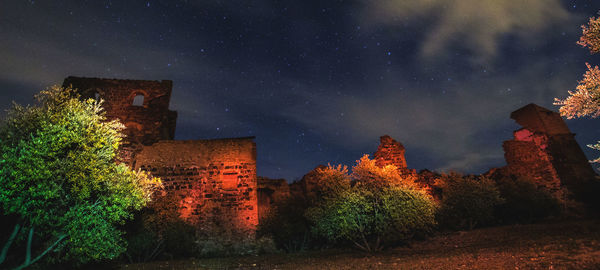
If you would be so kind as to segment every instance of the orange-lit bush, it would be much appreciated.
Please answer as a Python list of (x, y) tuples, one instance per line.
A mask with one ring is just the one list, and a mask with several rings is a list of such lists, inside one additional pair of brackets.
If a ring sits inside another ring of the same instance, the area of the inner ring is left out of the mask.
[(313, 233), (328, 240), (332, 243), (343, 243), (348, 242), (365, 251), (377, 251), (383, 247), (400, 243), (419, 235), (428, 234), (435, 224), (435, 205), (432, 199), (425, 191), (417, 189), (413, 178), (404, 176), (393, 166), (378, 167), (366, 154), (357, 163), (353, 169), (352, 176), (355, 182), (354, 186), (339, 193), (335, 196), (325, 197), (318, 203), (306, 211), (306, 217), (311, 221)]
[(368, 155), (363, 155), (362, 159), (357, 160), (357, 164), (353, 167), (351, 176), (357, 185), (363, 186), (369, 189), (375, 190), (390, 186), (394, 186), (404, 188), (421, 189), (415, 182), (416, 176), (408, 174), (402, 174), (395, 165), (387, 165), (383, 167), (377, 166), (375, 160), (370, 159)]

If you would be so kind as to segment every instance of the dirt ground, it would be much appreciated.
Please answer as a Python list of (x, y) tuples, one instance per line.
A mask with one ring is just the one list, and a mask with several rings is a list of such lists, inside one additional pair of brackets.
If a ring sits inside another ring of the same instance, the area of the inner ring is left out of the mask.
[(395, 248), (371, 255), (350, 250), (336, 250), (314, 251), (291, 254), (275, 254), (255, 256), (167, 261), (139, 264), (120, 265), (120, 269), (136, 270), (141, 269), (315, 269), (600, 269), (600, 219), (563, 221), (541, 224), (507, 226), (479, 229), (471, 231), (440, 234), (427, 240), (413, 243), (410, 247)]

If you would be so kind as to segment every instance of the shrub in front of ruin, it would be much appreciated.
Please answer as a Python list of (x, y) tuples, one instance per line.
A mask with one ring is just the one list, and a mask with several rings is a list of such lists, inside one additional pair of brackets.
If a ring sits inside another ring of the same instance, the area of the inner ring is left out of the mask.
[(495, 222), (494, 209), (505, 201), (500, 197), (500, 192), (495, 182), (483, 176), (463, 176), (457, 173), (450, 173), (441, 177), (438, 184), (442, 190), (442, 197), (439, 210), (437, 214), (437, 220), (442, 228), (455, 229), (473, 229), (473, 228), (492, 224)]
[(556, 216), (560, 214), (560, 203), (556, 197), (546, 190), (537, 186), (533, 181), (528, 179), (515, 177), (503, 177), (497, 181), (497, 183), (503, 203), (499, 204), (496, 209), (496, 215), (500, 223), (528, 223), (548, 217), (552, 216)]
[(146, 207), (137, 213), (134, 221), (130, 222), (127, 227), (127, 240), (128, 244), (125, 256), (130, 263), (145, 262), (161, 259), (185, 258), (195, 256), (198, 252), (196, 242), (195, 228), (181, 219), (178, 210), (179, 201), (175, 193), (157, 193), (152, 202)]
[(336, 197), (351, 188), (351, 180), (346, 166), (339, 165), (337, 166), (329, 165), (326, 167), (316, 169), (311, 179), (314, 183), (314, 187), (306, 197), (301, 196), (297, 197), (293, 196), (276, 204), (273, 210), (264, 220), (259, 226), (259, 235), (267, 236), (272, 238), (278, 249), (288, 252), (296, 252), (305, 250), (320, 244), (324, 241), (316, 236), (311, 234), (310, 229), (310, 224), (304, 214), (307, 209), (316, 205), (325, 200)]
[(390, 186), (374, 191), (355, 186), (336, 197), (328, 199), (316, 206), (308, 209), (306, 213), (307, 218), (313, 223), (312, 232), (323, 237), (333, 243), (351, 243), (362, 250), (371, 252), (379, 250), (386, 246), (395, 245), (428, 233), (432, 230), (435, 223), (435, 207), (434, 203), (425, 192), (412, 189)]
[(274, 208), (259, 226), (257, 234), (264, 237), (270, 237), (277, 248), (286, 252), (293, 252), (304, 251), (310, 247), (312, 238), (310, 232), (310, 227), (309, 222), (303, 214), (308, 207), (308, 204), (304, 198), (291, 197), (277, 204)]

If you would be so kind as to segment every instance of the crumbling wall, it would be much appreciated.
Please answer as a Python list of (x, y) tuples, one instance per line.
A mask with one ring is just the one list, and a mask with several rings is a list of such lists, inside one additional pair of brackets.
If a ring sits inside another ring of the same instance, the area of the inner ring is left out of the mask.
[(144, 146), (141, 152), (136, 155), (136, 169), (142, 169), (150, 172), (155, 176), (160, 177), (167, 192), (176, 194), (179, 198), (179, 206), (181, 217), (198, 228), (199, 233), (206, 237), (218, 237), (223, 240), (229, 239), (250, 238), (254, 236), (258, 220), (258, 209), (256, 167), (256, 146), (252, 138), (237, 138), (235, 139), (199, 140), (189, 141), (161, 141), (150, 146)]
[(387, 165), (393, 165), (400, 169), (407, 168), (407, 163), (405, 157), (405, 149), (403, 145), (399, 142), (398, 142), (388, 135), (380, 136), (380, 144), (377, 150), (374, 154), (374, 158), (377, 166), (383, 167)]
[(534, 104), (529, 104), (513, 112), (510, 117), (524, 127), (514, 132), (514, 139), (505, 141), (503, 145), (507, 166), (499, 171), (504, 174), (509, 174), (528, 178), (534, 180), (538, 185), (547, 189), (555, 194), (558, 198), (566, 200), (572, 190), (576, 189), (595, 178), (595, 174), (586, 157), (574, 138), (575, 134), (571, 133), (566, 124), (559, 114)]
[(121, 160), (130, 164), (134, 155), (141, 150), (143, 145), (150, 145), (161, 140), (170, 140), (174, 139), (177, 112), (169, 110), (169, 105), (172, 88), (172, 81), (168, 80), (158, 81), (109, 79), (73, 77), (67, 77), (63, 83), (63, 87), (70, 86), (76, 88), (83, 98), (104, 99), (103, 107), (109, 120), (118, 119), (126, 126), (124, 133), (126, 137), (121, 149)]
[(536, 182), (538, 186), (546, 188), (549, 192), (559, 192), (561, 188), (561, 181), (557, 172), (552, 163), (552, 156), (547, 152), (548, 144), (548, 137), (542, 134), (535, 134), (525, 128), (514, 132), (515, 139), (503, 142), (503, 147), (505, 154), (505, 158), (507, 165), (506, 169), (508, 173), (530, 179)]
[(408, 169), (405, 157), (405, 149), (403, 145), (388, 135), (380, 136), (380, 144), (377, 150), (373, 155), (377, 166), (382, 167), (389, 165), (393, 165), (397, 168), (401, 175), (408, 177), (412, 177), (418, 180), (418, 176), (415, 169)]

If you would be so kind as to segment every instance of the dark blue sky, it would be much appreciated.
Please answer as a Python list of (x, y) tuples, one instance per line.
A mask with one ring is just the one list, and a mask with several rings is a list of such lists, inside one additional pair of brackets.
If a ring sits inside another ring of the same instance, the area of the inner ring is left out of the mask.
[[(37, 1), (9, 0), (0, 2), (0, 109), (4, 111), (12, 101), (31, 103), (33, 94), (72, 75), (76, 76), (152, 80), (169, 79), (174, 81), (171, 109), (179, 111), (176, 139), (187, 139), (257, 136), (259, 175), (295, 180), (319, 164), (353, 164), (362, 154), (375, 152), (380, 135), (388, 134), (404, 144), (409, 168), (445, 171), (453, 169), (467, 173), (481, 173), (490, 168), (504, 165), (502, 145), (518, 127), (509, 117), (510, 112), (532, 102), (554, 110), (553, 97), (564, 97), (582, 77), (587, 62), (600, 65), (600, 58), (575, 44), (581, 32), (580, 26), (600, 9), (600, 1), (517, 0), (441, 0), (419, 1), (385, 0), (324, 1), (320, 0), (266, 1), (206, 0), (200, 1)], [(600, 119), (566, 121), (582, 146), (600, 140)], [(595, 158), (600, 152), (583, 147), (589, 158)]]

